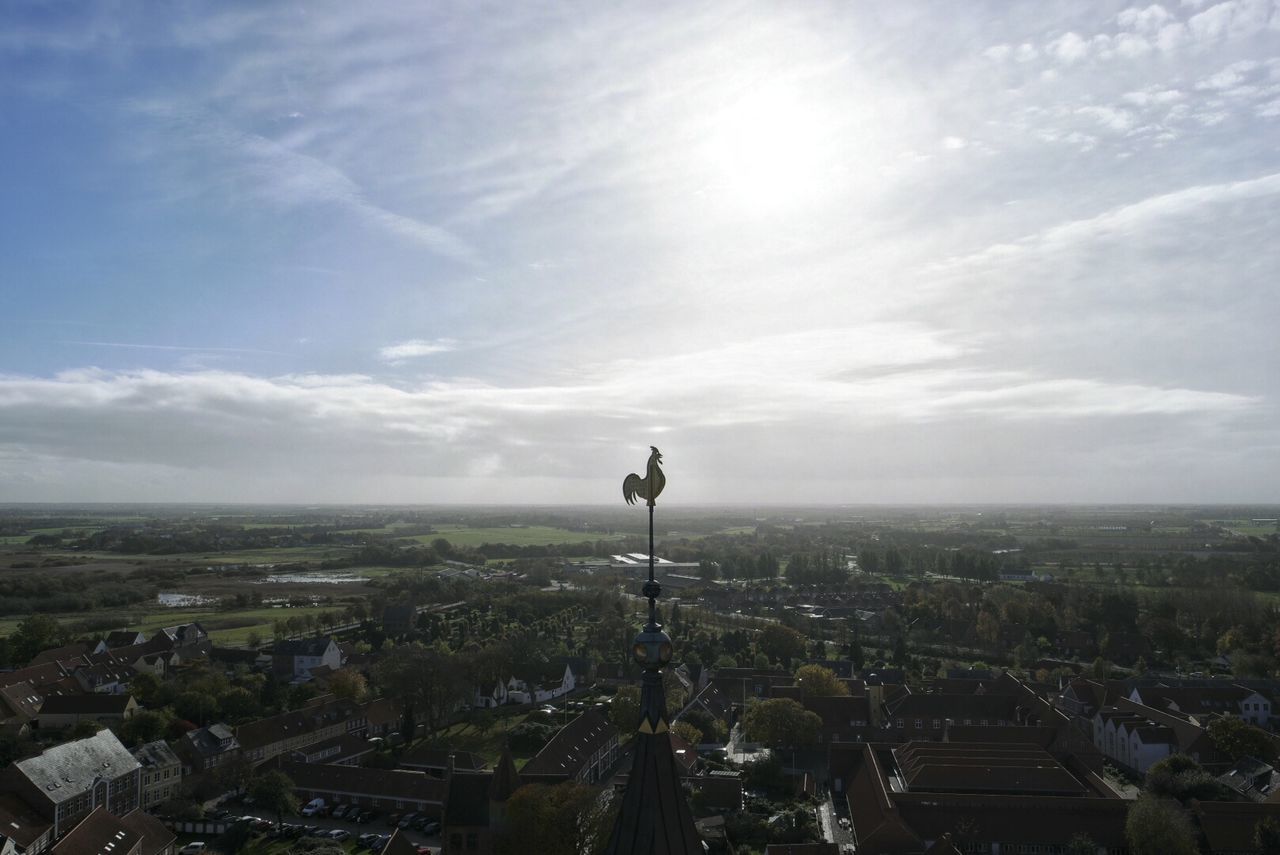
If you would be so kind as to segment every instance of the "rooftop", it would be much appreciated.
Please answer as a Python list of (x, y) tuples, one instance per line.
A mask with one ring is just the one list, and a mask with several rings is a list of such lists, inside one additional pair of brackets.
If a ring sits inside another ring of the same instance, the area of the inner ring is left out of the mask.
[(110, 730), (103, 729), (93, 736), (67, 742), (47, 749), (41, 755), (16, 762), (13, 766), (51, 801), (57, 803), (79, 796), (99, 778), (112, 779), (140, 768), (140, 764), (125, 748)]

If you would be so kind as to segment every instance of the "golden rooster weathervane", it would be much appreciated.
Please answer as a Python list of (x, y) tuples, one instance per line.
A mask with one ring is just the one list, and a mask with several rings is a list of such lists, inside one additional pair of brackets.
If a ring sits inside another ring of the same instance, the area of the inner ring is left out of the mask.
[(643, 478), (634, 473), (627, 475), (623, 484), (623, 496), (628, 504), (634, 504), (637, 498), (645, 499), (649, 507), (653, 507), (656, 499), (665, 486), (666, 478), (660, 466), (662, 459), (661, 453), (655, 446), (651, 446), (651, 454), (648, 460), (646, 474)]

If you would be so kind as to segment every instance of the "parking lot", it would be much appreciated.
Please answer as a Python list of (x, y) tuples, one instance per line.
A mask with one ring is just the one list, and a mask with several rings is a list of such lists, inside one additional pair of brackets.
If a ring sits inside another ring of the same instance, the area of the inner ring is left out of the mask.
[[(343, 842), (359, 850), (379, 852), (394, 830), (398, 830), (419, 848), (420, 855), (436, 855), (441, 845), (439, 822), (413, 812), (391, 813), (376, 812), (363, 821), (351, 821), (346, 815), (338, 817), (318, 813), (310, 816), (294, 815), (285, 817), (283, 826), (276, 828), (275, 816), (264, 816), (250, 805), (227, 805), (229, 816), (250, 817), (249, 828), (269, 839), (298, 839), (304, 837), (326, 837)], [(406, 820), (407, 824), (402, 828), (400, 823)], [(336, 811), (342, 806), (335, 806), (331, 810)]]

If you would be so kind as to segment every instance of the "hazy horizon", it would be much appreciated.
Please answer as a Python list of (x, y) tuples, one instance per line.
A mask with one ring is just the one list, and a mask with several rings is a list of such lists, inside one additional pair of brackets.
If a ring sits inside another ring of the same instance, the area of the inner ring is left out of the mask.
[(1240, 505), (1280, 503), (1280, 241), (1280, 0), (1183, 0), (1162, 5), (1124, 2), (867, 6), (734, 2), (630, 6), (193, 3), (0, 8), (0, 317), (0, 503), (611, 505), (654, 443), (664, 452), (669, 483), (663, 501), (675, 506)]

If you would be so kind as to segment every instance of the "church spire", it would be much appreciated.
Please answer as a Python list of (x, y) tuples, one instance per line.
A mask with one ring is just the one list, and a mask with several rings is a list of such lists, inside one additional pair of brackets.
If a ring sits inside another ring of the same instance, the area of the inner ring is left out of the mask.
[(657, 621), (656, 600), (662, 591), (654, 576), (653, 515), (655, 500), (666, 481), (658, 466), (662, 458), (657, 448), (653, 448), (646, 479), (631, 474), (624, 483), (624, 497), (630, 486), (632, 494), (646, 498), (649, 511), (649, 575), (642, 592), (649, 600), (649, 620), (634, 640), (632, 655), (643, 668), (639, 722), (633, 741), (633, 764), (618, 816), (605, 852), (609, 855), (701, 855), (703, 849), (682, 786), (671, 743), (661, 670), (669, 666), (673, 652), (672, 641)]

